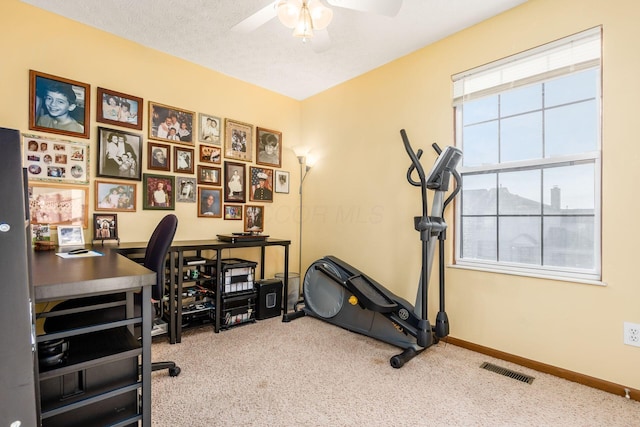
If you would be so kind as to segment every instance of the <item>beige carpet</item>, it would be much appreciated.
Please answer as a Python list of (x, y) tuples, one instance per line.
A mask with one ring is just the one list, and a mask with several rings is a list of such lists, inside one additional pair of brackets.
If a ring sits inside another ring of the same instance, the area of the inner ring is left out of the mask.
[[(640, 426), (640, 403), (538, 372), (441, 342), (427, 350), (400, 369), (393, 369), (389, 364), (389, 358), (400, 351), (394, 347), (308, 317), (284, 324), (279, 316), (214, 334), (211, 325), (187, 331), (180, 344), (171, 345), (163, 341), (155, 342), (152, 348), (153, 360), (175, 360), (183, 370), (179, 377), (169, 378), (166, 372), (154, 372), (152, 383), (152, 425), (157, 427), (246, 426), (589, 426)], [(484, 361), (536, 377), (531, 385), (479, 368)]]

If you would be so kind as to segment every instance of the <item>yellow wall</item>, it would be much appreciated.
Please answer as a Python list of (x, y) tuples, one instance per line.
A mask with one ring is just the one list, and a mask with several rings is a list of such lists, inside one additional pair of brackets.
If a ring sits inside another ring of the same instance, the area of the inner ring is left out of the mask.
[[(91, 143), (91, 163), (92, 177), (96, 174), (97, 126), (113, 127), (96, 121), (96, 89), (101, 87), (143, 98), (145, 118), (142, 132), (126, 129), (144, 135), (143, 160), (143, 174), (146, 170), (147, 157), (146, 146), (148, 130), (148, 101), (225, 118), (230, 118), (257, 126), (281, 131), (283, 135), (283, 170), (291, 171), (291, 182), (298, 182), (298, 162), (291, 148), (300, 138), (300, 102), (254, 86), (64, 18), (14, 0), (4, 0), (3, 5), (3, 24), (0, 30), (0, 49), (3, 53), (0, 93), (0, 126), (19, 129), (24, 132), (71, 140), (72, 138), (28, 130), (29, 69), (91, 84), (91, 122), (90, 139), (77, 139)], [(293, 240), (291, 258), (297, 261), (297, 224), (298, 201), (297, 186), (288, 194), (274, 194), (274, 203), (265, 203), (265, 233), (275, 237)], [(243, 231), (243, 222), (197, 217), (197, 205), (192, 203), (176, 203), (175, 212), (180, 219), (176, 240), (215, 238), (216, 234)], [(168, 211), (142, 210), (143, 184), (137, 183), (137, 211), (133, 213), (118, 212), (119, 235), (122, 241), (145, 241), (159, 219)], [(269, 275), (282, 271), (283, 250), (269, 250), (267, 271)], [(94, 187), (92, 179), (90, 187), (90, 219), (94, 208)], [(92, 227), (85, 232), (85, 239), (91, 239)], [(247, 174), (250, 166), (256, 164), (247, 162)], [(242, 255), (234, 252), (233, 257)]]
[[(408, 300), (414, 301), (420, 266), (420, 240), (413, 228), (413, 217), (420, 214), (419, 190), (407, 183), (405, 176), (409, 163), (398, 132), (405, 127), (415, 148), (425, 148), (424, 165), (434, 161), (430, 143), (453, 144), (453, 120), (451, 104), (451, 75), (599, 24), (604, 26), (603, 70), (603, 279), (607, 287), (447, 268), (447, 302), (452, 336), (520, 356), (635, 388), (640, 388), (639, 349), (622, 344), (622, 321), (640, 322), (640, 287), (636, 278), (635, 246), (640, 234), (633, 222), (639, 203), (632, 195), (632, 183), (640, 182), (637, 169), (640, 152), (634, 133), (635, 94), (639, 93), (640, 53), (634, 42), (640, 38), (640, 5), (634, 0), (530, 0), (523, 5), (300, 103), (14, 1), (5, 0), (1, 44), (3, 56), (0, 115), (2, 126), (28, 130), (28, 69), (32, 69), (92, 84), (93, 98), (97, 86), (132, 94), (160, 103), (231, 118), (284, 132), (283, 170), (291, 171), (291, 194), (275, 196), (275, 203), (267, 206), (266, 231), (273, 236), (292, 239), (292, 269), (297, 271), (298, 163), (290, 147), (306, 144), (318, 161), (304, 182), (303, 267), (327, 253), (342, 257)], [(198, 238), (239, 229), (236, 222), (196, 218), (195, 206), (178, 204), (176, 213), (182, 218), (177, 239)], [(120, 234), (128, 241), (143, 240), (163, 212), (143, 211), (139, 194), (137, 212), (119, 214)], [(95, 146), (95, 111), (92, 111), (91, 145)], [(453, 234), (449, 236), (447, 262), (451, 263)], [(436, 286), (432, 286), (431, 314), (435, 312)], [(34, 30), (55, 27), (55, 40), (50, 33)]]
[[(453, 128), (451, 75), (600, 24), (604, 29), (603, 66), (603, 171), (602, 234), (603, 280), (608, 286), (600, 286), (447, 268), (447, 308), (451, 324), (451, 335), (474, 343), (635, 388), (640, 388), (640, 349), (623, 344), (623, 321), (640, 322), (640, 284), (637, 279), (637, 243), (640, 239), (640, 227), (633, 225), (639, 205), (633, 186), (640, 181), (638, 166), (640, 147), (636, 140), (636, 99), (639, 92), (640, 54), (635, 42), (640, 39), (640, 4), (633, 0), (530, 0), (525, 4), (302, 102), (304, 141), (312, 141), (312, 152), (321, 159), (305, 181), (303, 266), (328, 253), (344, 258), (410, 301), (414, 301), (420, 266), (420, 240), (413, 226), (413, 217), (421, 213), (419, 190), (407, 183), (405, 176), (409, 163), (398, 130), (405, 128), (415, 148), (423, 148), (428, 156), (423, 164), (430, 165), (434, 157), (430, 143), (453, 144)], [(437, 273), (432, 279), (430, 309), (432, 322), (437, 310)], [(447, 263), (452, 263), (453, 234), (448, 240)], [(454, 224), (451, 211), (447, 223)]]

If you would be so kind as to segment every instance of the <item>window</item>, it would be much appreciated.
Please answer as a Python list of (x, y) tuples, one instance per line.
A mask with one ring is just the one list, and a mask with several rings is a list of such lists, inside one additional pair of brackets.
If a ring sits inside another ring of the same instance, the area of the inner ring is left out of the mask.
[(596, 28), (461, 74), (454, 76), (454, 101), (457, 145), (463, 150), (463, 160), (459, 170), (462, 177), (462, 192), (457, 206), (456, 263), (465, 266), (524, 274), (591, 280), (600, 280), (600, 169), (601, 29)]

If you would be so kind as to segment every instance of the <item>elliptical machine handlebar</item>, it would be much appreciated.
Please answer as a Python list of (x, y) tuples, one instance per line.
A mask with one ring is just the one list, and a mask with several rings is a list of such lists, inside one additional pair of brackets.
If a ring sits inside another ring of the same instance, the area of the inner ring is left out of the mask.
[[(419, 149), (417, 153), (413, 151), (405, 130), (401, 129), (400, 131), (405, 149), (411, 159), (412, 163), (407, 172), (407, 179), (411, 185), (417, 186), (421, 187), (423, 211), (423, 217), (427, 217), (428, 213), (427, 184), (424, 170), (419, 160), (423, 153), (422, 149)], [(414, 170), (417, 171), (420, 181), (413, 180), (412, 175)]]

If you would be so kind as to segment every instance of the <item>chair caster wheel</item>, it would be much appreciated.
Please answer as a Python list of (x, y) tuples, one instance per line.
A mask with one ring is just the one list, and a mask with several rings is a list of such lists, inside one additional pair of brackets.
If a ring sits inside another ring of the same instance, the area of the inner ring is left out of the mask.
[(175, 377), (179, 375), (181, 371), (181, 369), (180, 368), (176, 366), (175, 368), (169, 368), (169, 374), (171, 377)]

